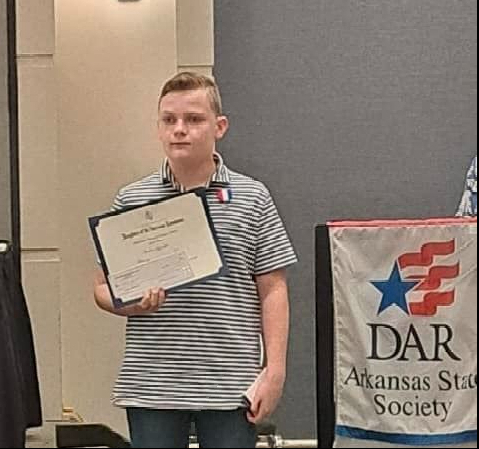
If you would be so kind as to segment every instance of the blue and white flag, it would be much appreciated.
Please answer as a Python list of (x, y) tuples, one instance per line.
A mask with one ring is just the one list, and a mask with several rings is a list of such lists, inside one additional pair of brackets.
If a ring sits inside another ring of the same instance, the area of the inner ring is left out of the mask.
[(463, 443), (477, 440), (477, 219), (445, 219), (420, 221), (346, 222), (329, 223), (334, 288), (336, 361), (335, 372), (337, 416), (336, 433), (338, 437), (380, 441), (399, 445), (432, 446)]

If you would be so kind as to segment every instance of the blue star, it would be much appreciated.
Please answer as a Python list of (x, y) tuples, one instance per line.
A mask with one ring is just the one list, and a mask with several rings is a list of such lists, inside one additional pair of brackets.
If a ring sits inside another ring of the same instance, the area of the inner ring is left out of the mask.
[(371, 282), (383, 295), (383, 297), (379, 308), (378, 315), (379, 315), (391, 306), (396, 305), (404, 311), (408, 315), (410, 314), (408, 304), (406, 297), (406, 294), (420, 283), (419, 281), (412, 282), (404, 281), (402, 280), (398, 262), (396, 262), (390, 277), (388, 281), (377, 281)]

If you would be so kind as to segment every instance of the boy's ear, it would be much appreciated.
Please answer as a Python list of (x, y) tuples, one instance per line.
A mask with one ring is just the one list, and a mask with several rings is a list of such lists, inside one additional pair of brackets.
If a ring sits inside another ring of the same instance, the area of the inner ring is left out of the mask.
[(227, 131), (229, 127), (229, 121), (227, 117), (225, 116), (218, 116), (217, 118), (216, 131), (216, 139), (219, 140), (223, 138)]

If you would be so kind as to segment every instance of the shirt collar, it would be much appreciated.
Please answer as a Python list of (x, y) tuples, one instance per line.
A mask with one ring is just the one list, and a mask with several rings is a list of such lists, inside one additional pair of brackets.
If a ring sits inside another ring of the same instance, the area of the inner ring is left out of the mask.
[[(228, 186), (230, 182), (229, 170), (224, 163), (223, 159), (219, 153), (214, 153), (214, 159), (216, 166), (216, 171), (212, 176), (206, 187), (210, 187), (211, 185), (215, 184), (222, 186)], [(174, 188), (182, 192), (186, 192), (185, 191), (184, 187), (179, 184), (176, 180), (173, 173), (168, 159), (165, 158), (162, 163), (160, 169), (160, 177), (163, 184), (170, 183), (172, 184)]]

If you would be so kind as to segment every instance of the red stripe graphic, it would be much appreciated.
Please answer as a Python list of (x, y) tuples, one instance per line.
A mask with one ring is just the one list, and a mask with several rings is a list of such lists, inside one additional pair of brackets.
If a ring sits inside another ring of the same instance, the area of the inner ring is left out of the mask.
[(403, 269), (413, 266), (426, 267), (432, 265), (435, 256), (444, 256), (453, 254), (455, 251), (455, 240), (451, 240), (450, 242), (442, 242), (430, 243), (423, 245), (420, 253), (409, 253), (402, 255), (399, 259), (399, 264), (402, 270)]
[(415, 291), (430, 291), (435, 290), (441, 287), (443, 280), (448, 279), (454, 279), (458, 277), (460, 273), (460, 263), (454, 266), (445, 266), (435, 267), (431, 268), (428, 275), (424, 276), (412, 275), (407, 278), (410, 279), (425, 279), (422, 283), (415, 288)]
[(430, 317), (436, 315), (439, 307), (452, 306), (455, 301), (455, 290), (444, 292), (437, 291), (441, 287), (444, 280), (449, 280), (456, 279), (460, 274), (460, 264), (448, 266), (433, 266), (436, 257), (453, 255), (456, 250), (456, 244), (455, 240), (444, 242), (432, 242), (423, 245), (419, 253), (408, 253), (401, 256), (398, 261), (401, 269), (413, 267), (429, 267), (429, 271), (427, 275), (421, 274), (409, 275), (408, 279), (423, 280), (414, 290), (416, 292), (429, 292), (424, 295), (422, 302), (410, 303), (410, 310), (412, 315), (417, 315)]
[(410, 303), (410, 310), (413, 315), (429, 316), (427, 317), (436, 316), (438, 307), (450, 306), (454, 304), (455, 300), (455, 291), (449, 291), (451, 292), (437, 293), (439, 292), (430, 293), (426, 294), (422, 303)]

